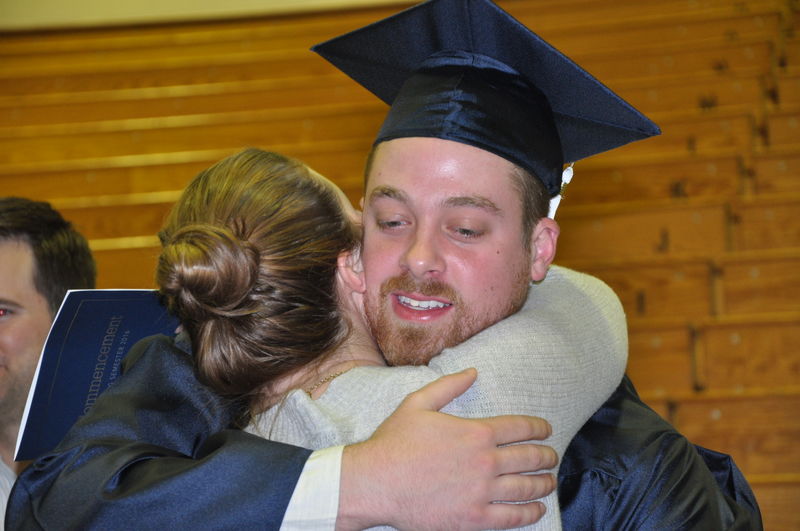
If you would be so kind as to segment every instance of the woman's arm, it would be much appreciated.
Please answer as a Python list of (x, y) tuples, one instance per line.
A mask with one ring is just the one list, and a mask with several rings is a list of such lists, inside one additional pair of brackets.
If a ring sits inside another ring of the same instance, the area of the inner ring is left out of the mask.
[[(474, 386), (443, 411), (464, 416), (478, 416), (522, 413), (539, 416), (549, 421), (553, 427), (553, 434), (546, 441), (561, 457), (577, 432), (618, 386), (623, 376), (627, 358), (627, 331), (624, 313), (619, 300), (610, 288), (596, 278), (559, 267), (552, 267), (544, 281), (531, 286), (526, 304), (521, 310), (433, 360), (430, 366), (444, 372), (459, 370), (464, 364), (478, 368), (479, 378)], [(561, 527), (556, 493), (543, 499), (548, 511), (539, 524), (542, 529), (557, 529)]]
[[(316, 448), (365, 440), (409, 393), (442, 375), (473, 367), (478, 369), (478, 380), (466, 393), (449, 404), (442, 411), (465, 417), (480, 417), (507, 414), (527, 414), (543, 417), (553, 425), (553, 435), (545, 441), (562, 455), (574, 434), (620, 383), (627, 357), (627, 334), (623, 311), (617, 298), (608, 287), (595, 278), (554, 267), (544, 282), (531, 288), (528, 301), (522, 310), (432, 360), (428, 367), (358, 367), (334, 379), (325, 393), (316, 401), (300, 390), (291, 392), (284, 403), (261, 414), (250, 430), (263, 436)], [(559, 529), (557, 498), (552, 494), (544, 500), (548, 508), (542, 528)]]

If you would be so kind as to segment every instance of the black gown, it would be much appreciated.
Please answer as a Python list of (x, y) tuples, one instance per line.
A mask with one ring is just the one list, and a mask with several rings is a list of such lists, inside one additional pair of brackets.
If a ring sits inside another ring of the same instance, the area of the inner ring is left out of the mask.
[[(78, 422), (55, 450), (41, 457), (20, 475), (10, 496), (6, 519), (6, 529), (278, 529), (295, 485), (310, 451), (265, 440), (232, 428), (234, 408), (196, 381), (186, 343), (155, 335), (136, 344), (124, 362), (124, 376), (99, 398), (93, 409)], [(752, 492), (730, 457), (695, 447), (639, 400), (628, 378), (582, 428), (566, 452), (559, 472), (559, 495), (564, 529), (703, 529), (761, 529), (761, 517)]]

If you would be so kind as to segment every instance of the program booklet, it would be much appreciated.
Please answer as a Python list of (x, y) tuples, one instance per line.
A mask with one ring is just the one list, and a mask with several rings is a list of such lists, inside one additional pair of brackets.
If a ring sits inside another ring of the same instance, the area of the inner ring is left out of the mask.
[(122, 360), (132, 346), (141, 339), (156, 334), (174, 335), (179, 323), (160, 303), (154, 290), (69, 290), (54, 320), (42, 351), (29, 393), (21, 424), (16, 446), (15, 461), (33, 459), (55, 448), (72, 425), (93, 406), (98, 396), (116, 381), (119, 376)]

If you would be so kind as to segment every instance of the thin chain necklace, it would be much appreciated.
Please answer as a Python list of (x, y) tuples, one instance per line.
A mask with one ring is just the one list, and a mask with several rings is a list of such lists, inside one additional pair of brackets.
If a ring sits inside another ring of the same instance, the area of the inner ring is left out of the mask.
[(344, 370), (330, 374), (317, 382), (310, 387), (303, 389), (309, 396), (311, 396), (313, 392), (321, 386), (331, 381), (337, 377), (343, 374), (349, 370), (349, 368)]

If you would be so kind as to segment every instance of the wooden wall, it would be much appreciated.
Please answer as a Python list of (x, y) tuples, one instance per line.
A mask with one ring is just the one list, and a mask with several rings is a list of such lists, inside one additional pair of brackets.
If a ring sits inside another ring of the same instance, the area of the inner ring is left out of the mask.
[[(800, 44), (797, 2), (790, 0), (615, 0), (508, 0), (500, 4), (659, 123), (664, 134), (578, 163), (558, 217), (562, 230), (558, 262), (601, 276), (619, 293), (628, 314), (631, 337), (629, 372), (647, 401), (695, 442), (733, 454), (757, 492), (768, 529), (800, 529), (800, 384)], [(391, 8), (220, 22), (0, 35), (0, 193), (50, 200), (89, 237), (100, 267), (99, 287), (151, 287), (157, 248), (154, 234), (183, 186), (203, 167), (250, 144), (298, 156), (335, 180), (355, 202), (360, 196), (363, 160), (386, 107), (307, 49), (312, 44), (390, 14)]]

